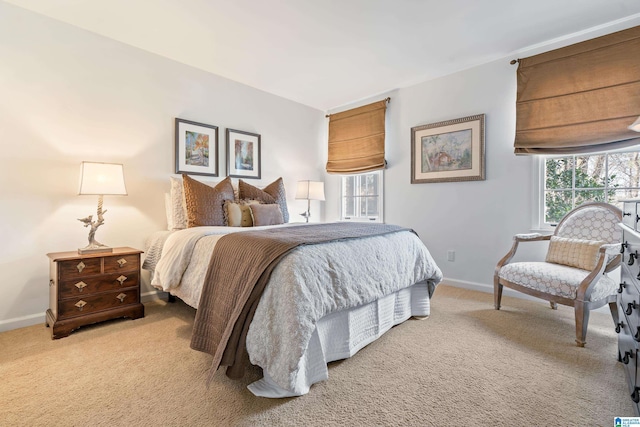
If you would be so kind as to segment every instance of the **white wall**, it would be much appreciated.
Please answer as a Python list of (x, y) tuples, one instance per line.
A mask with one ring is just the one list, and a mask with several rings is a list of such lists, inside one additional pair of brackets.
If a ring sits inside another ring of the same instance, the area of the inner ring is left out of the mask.
[[(105, 196), (106, 222), (97, 232), (96, 238), (105, 244), (143, 248), (145, 240), (152, 232), (166, 227), (163, 193), (169, 190), (169, 177), (174, 171), (174, 117), (220, 126), (220, 178), (209, 179), (216, 182), (225, 176), (225, 127), (262, 134), (262, 181), (249, 180), (255, 185), (266, 185), (279, 176), (284, 177), (292, 221), (298, 221), (306, 203), (294, 200), (296, 180), (322, 178), (324, 148), (321, 142), (325, 113), (175, 62), (4, 3), (0, 2), (0, 180), (0, 331), (43, 321), (48, 304), (48, 252), (74, 250), (86, 245), (88, 232), (77, 219), (96, 212), (97, 197), (77, 195), (79, 167), (82, 160), (124, 163), (128, 197)], [(145, 282), (143, 292), (152, 291)]]

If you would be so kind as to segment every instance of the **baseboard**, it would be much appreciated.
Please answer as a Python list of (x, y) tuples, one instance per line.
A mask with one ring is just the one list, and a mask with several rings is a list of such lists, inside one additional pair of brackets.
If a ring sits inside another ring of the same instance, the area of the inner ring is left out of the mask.
[[(442, 283), (450, 286), (487, 293), (493, 295), (494, 290), (493, 285), (459, 280), (454, 279), (444, 278)], [(503, 296), (511, 297), (548, 304), (548, 303), (541, 299), (504, 287), (503, 288)], [(595, 312), (610, 313), (609, 307), (607, 305), (591, 311)]]
[[(0, 333), (20, 328), (41, 324), (44, 326), (45, 322), (45, 311), (41, 313), (33, 314), (0, 321)], [(147, 292), (141, 294), (141, 302), (143, 303), (161, 299), (166, 300), (166, 293), (155, 290), (154, 289), (153, 291)]]

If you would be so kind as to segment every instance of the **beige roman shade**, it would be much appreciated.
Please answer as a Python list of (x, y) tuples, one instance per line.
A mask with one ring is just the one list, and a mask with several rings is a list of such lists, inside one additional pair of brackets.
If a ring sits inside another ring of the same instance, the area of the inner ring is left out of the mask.
[(385, 116), (387, 99), (347, 111), (329, 115), (328, 145), (328, 161), (326, 167), (327, 173), (345, 174), (362, 173), (385, 168)]
[(615, 149), (640, 144), (640, 136), (628, 128), (640, 114), (640, 26), (628, 29), (569, 46), (519, 60), (517, 83), (515, 154), (578, 154)]

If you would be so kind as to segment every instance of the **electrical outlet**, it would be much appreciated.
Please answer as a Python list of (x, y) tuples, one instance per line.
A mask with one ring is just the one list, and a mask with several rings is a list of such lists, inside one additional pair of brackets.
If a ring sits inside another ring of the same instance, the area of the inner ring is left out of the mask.
[(455, 260), (455, 250), (448, 250), (447, 253), (447, 260), (451, 262), (454, 262)]

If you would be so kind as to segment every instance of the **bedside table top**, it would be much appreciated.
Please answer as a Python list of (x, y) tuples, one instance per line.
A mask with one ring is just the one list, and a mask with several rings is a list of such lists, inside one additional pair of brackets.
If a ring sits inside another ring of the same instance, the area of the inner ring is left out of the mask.
[(115, 247), (112, 252), (107, 252), (84, 254), (80, 254), (76, 251), (72, 251), (49, 253), (46, 255), (53, 261), (58, 261), (78, 259), (96, 258), (108, 256), (116, 256), (123, 255), (140, 254), (145, 252), (143, 251), (129, 247)]

